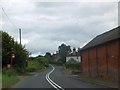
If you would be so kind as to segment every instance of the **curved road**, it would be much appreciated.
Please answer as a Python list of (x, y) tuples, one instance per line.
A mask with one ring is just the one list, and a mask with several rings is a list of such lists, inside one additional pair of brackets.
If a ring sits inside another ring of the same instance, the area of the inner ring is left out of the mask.
[(11, 88), (47, 88), (51, 89), (49, 88), (54, 88), (58, 90), (65, 90), (67, 88), (105, 88), (105, 87), (98, 85), (96, 85), (84, 82), (70, 77), (71, 76), (64, 75), (64, 73), (62, 71), (61, 67), (57, 66), (52, 66), (51, 64), (48, 70), (48, 71), (37, 73), (39, 72), (33, 73), (33, 75), (22, 80)]

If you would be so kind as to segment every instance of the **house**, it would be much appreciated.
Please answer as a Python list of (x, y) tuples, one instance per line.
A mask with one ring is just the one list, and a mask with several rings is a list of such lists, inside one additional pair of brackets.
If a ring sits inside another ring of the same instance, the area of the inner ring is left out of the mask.
[(73, 53), (69, 54), (66, 58), (66, 63), (74, 64), (79, 63), (81, 62), (81, 58), (79, 53), (77, 52), (75, 48), (73, 48)]
[(120, 26), (118, 27), (117, 27), (109, 31), (97, 36), (82, 48), (81, 54), (82, 62), (82, 73), (87, 76), (93, 77), (97, 77), (109, 79), (118, 80), (118, 78), (120, 75), (118, 72), (120, 72)]

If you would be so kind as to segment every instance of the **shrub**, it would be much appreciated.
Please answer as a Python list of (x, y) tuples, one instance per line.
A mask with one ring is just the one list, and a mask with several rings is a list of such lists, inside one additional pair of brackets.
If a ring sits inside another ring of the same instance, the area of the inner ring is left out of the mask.
[(81, 64), (80, 63), (74, 64), (66, 64), (68, 63), (64, 64), (65, 68), (68, 69), (77, 70), (81, 70)]
[(3, 74), (9, 76), (10, 77), (11, 76), (15, 76), (16, 75), (16, 71), (13, 69), (11, 69), (3, 68), (2, 71)]
[(26, 68), (26, 71), (29, 72), (35, 72), (36, 70), (36, 68)]

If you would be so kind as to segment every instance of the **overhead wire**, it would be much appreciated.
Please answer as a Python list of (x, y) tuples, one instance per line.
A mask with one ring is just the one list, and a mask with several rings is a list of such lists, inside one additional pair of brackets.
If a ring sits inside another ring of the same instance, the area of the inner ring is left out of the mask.
[(10, 23), (15, 27), (15, 28), (20, 30), (20, 28), (14, 23), (12, 21), (9, 17), (7, 13), (5, 11), (3, 7), (2, 6), (2, 10), (5, 15)]
[(2, 10), (5, 15), (10, 23), (16, 28), (18, 29), (18, 26), (14, 23), (12, 21), (9, 17), (7, 13), (5, 11), (3, 7), (2, 6)]

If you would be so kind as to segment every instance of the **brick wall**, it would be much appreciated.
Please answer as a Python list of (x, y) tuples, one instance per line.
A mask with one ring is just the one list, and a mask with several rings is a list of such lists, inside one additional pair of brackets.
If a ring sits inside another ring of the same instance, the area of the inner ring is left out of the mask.
[(108, 75), (115, 78), (119, 78), (115, 75), (118, 75), (118, 61), (119, 57), (118, 59), (119, 55), (119, 44), (116, 40), (115, 42), (109, 43), (107, 46), (107, 53), (108, 67)]
[(89, 55), (90, 67), (90, 75), (94, 77), (98, 76), (97, 75), (97, 69), (96, 56), (96, 48), (93, 48), (89, 50)]
[(82, 68), (83, 74), (94, 77), (108, 78), (112, 78), (118, 80), (118, 68), (120, 68), (120, 62), (118, 62), (120, 58), (119, 59), (120, 55), (119, 57), (120, 53), (119, 55), (120, 43), (119, 45), (120, 41), (118, 40), (116, 40), (105, 44), (94, 47), (87, 50), (82, 51)]
[(89, 68), (88, 55), (88, 51), (86, 50), (87, 51), (83, 51), (81, 57), (82, 55), (81, 59), (82, 57), (82, 69), (83, 71), (82, 70), (83, 74), (87, 75), (91, 74), (89, 72)]
[[(119, 65), (118, 70), (118, 87), (120, 90), (120, 38), (119, 41), (119, 52), (118, 63), (118, 67)], [(119, 34), (120, 36), (120, 33)]]
[(107, 73), (108, 69), (107, 60), (107, 56), (106, 58), (107, 54), (106, 49), (107, 51), (107, 49), (105, 45), (103, 45), (98, 47), (97, 48), (97, 54), (98, 68), (98, 76), (101, 77), (105, 76)]

